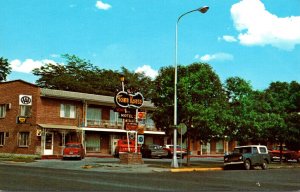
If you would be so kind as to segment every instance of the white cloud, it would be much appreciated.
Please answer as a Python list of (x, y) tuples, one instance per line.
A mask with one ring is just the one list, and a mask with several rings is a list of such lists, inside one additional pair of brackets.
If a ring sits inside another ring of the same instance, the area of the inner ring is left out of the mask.
[(214, 54), (207, 54), (202, 56), (198, 55), (195, 56), (195, 59), (198, 59), (203, 62), (208, 62), (213, 60), (222, 61), (229, 60), (233, 60), (234, 56), (233, 58), (233, 55), (226, 53), (216, 53)]
[(97, 1), (96, 3), (96, 7), (99, 9), (103, 10), (107, 10), (111, 8), (112, 6), (109, 4), (105, 3), (101, 1)]
[(12, 69), (12, 71), (20, 72), (25, 73), (31, 73), (31, 71), (35, 68), (39, 68), (44, 65), (50, 63), (55, 64), (56, 62), (52, 60), (45, 59), (40, 61), (38, 60), (35, 61), (31, 59), (27, 59), (23, 62), (17, 59), (15, 59), (10, 62)]
[(50, 56), (53, 58), (57, 58), (61, 56), (57, 54), (51, 54)]
[(235, 42), (238, 40), (233, 36), (225, 35), (221, 37), (223, 38), (222, 39), (228, 42)]
[(141, 66), (143, 67), (138, 67), (135, 71), (135, 73), (145, 73), (146, 76), (148, 76), (153, 79), (158, 75), (158, 71), (155, 70), (150, 67), (152, 66), (146, 65)]
[(267, 11), (263, 3), (259, 0), (243, 0), (231, 6), (231, 15), (233, 19), (235, 27), (240, 33), (238, 36), (238, 38), (241, 44), (250, 46), (253, 45), (258, 45), (262, 46), (267, 45), (271, 45), (278, 48), (289, 50), (293, 49), (295, 45), (300, 44), (300, 16), (279, 17)]

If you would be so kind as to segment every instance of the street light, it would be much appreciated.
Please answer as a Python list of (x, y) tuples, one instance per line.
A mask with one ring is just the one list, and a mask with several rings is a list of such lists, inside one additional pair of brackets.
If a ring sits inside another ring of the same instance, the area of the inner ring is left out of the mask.
[(174, 137), (173, 157), (171, 167), (177, 168), (178, 167), (177, 154), (176, 149), (177, 151), (177, 72), (178, 56), (177, 58), (178, 52), (178, 24), (181, 18), (186, 15), (193, 12), (198, 11), (204, 14), (205, 13), (208, 11), (209, 7), (208, 6), (204, 6), (197, 9), (190, 11), (187, 12), (179, 16), (177, 21), (176, 24), (175, 44), (175, 69), (174, 88)]

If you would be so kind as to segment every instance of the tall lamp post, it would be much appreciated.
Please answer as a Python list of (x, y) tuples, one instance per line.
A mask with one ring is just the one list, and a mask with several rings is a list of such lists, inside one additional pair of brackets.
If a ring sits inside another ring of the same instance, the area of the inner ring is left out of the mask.
[(174, 143), (173, 152), (173, 157), (171, 167), (178, 168), (177, 154), (176, 149), (177, 151), (177, 74), (178, 56), (178, 25), (181, 18), (186, 15), (190, 13), (198, 11), (204, 14), (205, 13), (208, 11), (209, 7), (208, 6), (204, 6), (197, 9), (190, 11), (187, 12), (179, 16), (177, 21), (176, 24), (175, 44), (175, 69), (174, 88), (174, 137), (173, 141), (174, 139), (173, 145)]

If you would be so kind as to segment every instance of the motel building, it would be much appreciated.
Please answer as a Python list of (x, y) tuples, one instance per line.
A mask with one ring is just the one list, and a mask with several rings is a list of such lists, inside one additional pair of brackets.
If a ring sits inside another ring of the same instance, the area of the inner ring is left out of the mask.
[[(59, 90), (41, 88), (36, 85), (20, 80), (13, 80), (15, 81), (0, 82), (0, 153), (29, 154), (34, 154), (44, 156), (54, 156), (61, 157), (64, 146), (68, 142), (81, 142), (85, 148), (87, 156), (109, 156), (113, 155), (118, 139), (126, 139), (125, 121), (116, 111), (114, 97)], [(160, 144), (158, 145), (170, 144), (172, 136), (167, 134), (162, 130), (156, 126), (151, 118), (151, 113), (155, 108), (153, 104), (149, 101), (144, 101), (142, 106), (138, 110), (139, 115), (138, 124), (143, 130), (144, 140), (144, 144)], [(234, 146), (227, 141), (212, 141), (204, 145), (197, 141), (191, 141), (190, 145), (191, 147), (192, 155), (219, 154), (223, 154)]]

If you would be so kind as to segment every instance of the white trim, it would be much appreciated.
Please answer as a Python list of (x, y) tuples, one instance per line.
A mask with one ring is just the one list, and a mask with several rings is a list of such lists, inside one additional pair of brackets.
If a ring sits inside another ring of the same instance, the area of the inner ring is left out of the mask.
[(161, 135), (165, 135), (165, 132), (161, 131), (144, 131), (144, 134), (150, 134)]
[(38, 124), (40, 127), (45, 128), (60, 129), (72, 129), (76, 130), (80, 129), (80, 128), (76, 126), (66, 125), (61, 125), (47, 124)]
[(82, 127), (82, 130), (87, 131), (92, 131), (107, 132), (118, 132), (125, 133), (126, 131), (127, 130), (117, 129), (102, 128), (96, 128)]
[[(82, 130), (87, 131), (92, 131), (107, 132), (113, 132), (126, 133), (126, 130), (121, 129), (117, 129), (101, 128), (95, 128), (83, 127)], [(165, 135), (165, 132), (159, 131), (144, 131), (144, 134), (150, 134), (161, 135)]]

